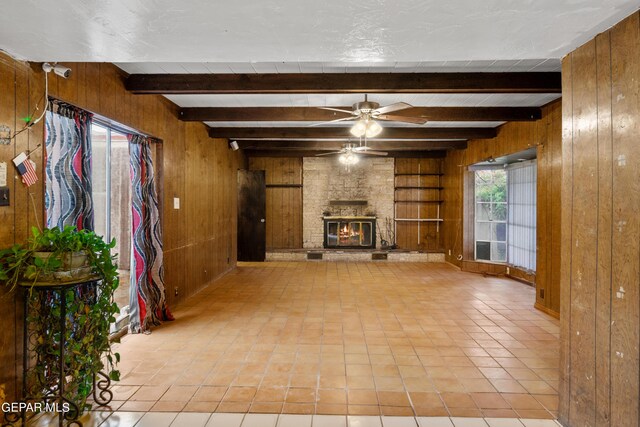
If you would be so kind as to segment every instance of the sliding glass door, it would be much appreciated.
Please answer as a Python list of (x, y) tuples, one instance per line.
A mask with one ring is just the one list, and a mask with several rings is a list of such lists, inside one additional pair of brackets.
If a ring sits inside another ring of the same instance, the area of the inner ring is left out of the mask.
[(93, 122), (91, 130), (92, 142), (93, 164), (92, 174), (95, 232), (104, 237), (105, 241), (116, 238), (116, 245), (112, 253), (117, 254), (120, 277), (120, 286), (115, 295), (116, 301), (121, 310), (129, 304), (129, 278), (131, 247), (131, 195), (129, 145), (126, 134), (117, 131), (107, 126)]

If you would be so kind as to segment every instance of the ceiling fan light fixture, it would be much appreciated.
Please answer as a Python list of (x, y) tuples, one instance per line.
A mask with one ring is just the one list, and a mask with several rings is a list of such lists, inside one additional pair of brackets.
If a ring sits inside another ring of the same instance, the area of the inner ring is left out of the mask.
[(343, 154), (341, 154), (338, 158), (338, 160), (342, 163), (346, 165), (353, 165), (358, 163), (359, 161), (359, 156), (358, 156), (354, 153), (350, 151), (347, 152)]
[(374, 120), (368, 119), (363, 119), (358, 121), (351, 127), (350, 132), (354, 136), (359, 138), (363, 136), (370, 138), (374, 137), (380, 134), (383, 128), (381, 125)]
[(367, 130), (367, 122), (363, 120), (359, 120), (351, 127), (350, 132), (353, 136), (360, 138), (360, 137), (364, 136)]
[(380, 134), (383, 128), (380, 124), (373, 120), (372, 120), (368, 122), (366, 129), (365, 136), (368, 138), (372, 138)]

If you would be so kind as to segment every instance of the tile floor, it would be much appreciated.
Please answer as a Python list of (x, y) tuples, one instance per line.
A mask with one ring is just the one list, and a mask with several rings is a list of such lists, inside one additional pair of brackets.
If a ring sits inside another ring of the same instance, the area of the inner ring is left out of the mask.
[[(561, 426), (557, 421), (534, 419), (495, 418), (433, 417), (381, 416), (308, 415), (290, 414), (256, 414), (177, 412), (119, 412), (107, 413), (94, 412), (80, 419), (85, 427), (224, 427), (557, 427)], [(37, 426), (44, 426), (53, 425), (57, 419), (48, 416), (43, 416), (37, 421)]]
[[(555, 419), (558, 404), (559, 362), (558, 320), (534, 309), (535, 289), (511, 280), (461, 272), (446, 264), (394, 263), (273, 262), (269, 263), (245, 263), (174, 309), (176, 321), (163, 324), (148, 335), (127, 335), (117, 349), (122, 355), (120, 383), (114, 387), (113, 415), (140, 419), (137, 425), (158, 425), (151, 418), (175, 420), (206, 412), (210, 425), (219, 413), (338, 415), (368, 416), (387, 421), (384, 426), (396, 425), (389, 416), (428, 417), (452, 417), (455, 426), (471, 426), (459, 417)], [(515, 425), (495, 422), (489, 426)], [(525, 426), (554, 425), (533, 423)]]

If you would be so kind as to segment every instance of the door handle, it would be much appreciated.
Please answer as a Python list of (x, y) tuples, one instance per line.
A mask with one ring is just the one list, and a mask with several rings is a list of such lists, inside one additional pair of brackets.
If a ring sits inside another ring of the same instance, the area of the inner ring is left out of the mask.
[(265, 223), (265, 219), (263, 218), (261, 218), (260, 221), (261, 223)]

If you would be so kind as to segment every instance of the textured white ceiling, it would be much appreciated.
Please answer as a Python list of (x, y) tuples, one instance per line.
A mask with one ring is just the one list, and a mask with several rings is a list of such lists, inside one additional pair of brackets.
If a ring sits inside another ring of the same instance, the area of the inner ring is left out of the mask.
[(559, 58), (638, 8), (640, 0), (449, 0), (258, 0), (239, 2), (235, 0), (194, 0), (186, 1), (164, 0), (3, 0), (0, 18), (0, 48), (17, 57), (35, 61), (182, 62), (250, 63), (255, 62), (366, 62), (395, 61), (399, 62), (493, 60)]
[[(453, 0), (442, 2), (431, 0), (250, 0), (246, 2), (194, 0), (186, 1), (152, 0), (58, 0), (54, 2), (31, 0), (3, 0), (0, 18), (0, 48), (13, 56), (33, 61), (100, 61), (113, 62), (128, 73), (260, 73), (443, 72), (492, 72), (559, 71), (562, 56), (640, 7), (640, 0)], [(363, 99), (364, 94), (234, 94), (230, 95), (171, 95), (165, 96), (181, 107), (349, 106)], [(417, 106), (523, 106), (541, 106), (559, 98), (560, 94), (372, 94), (369, 99), (384, 105), (402, 101)], [(207, 122), (211, 127), (308, 126), (311, 122)], [(503, 122), (428, 122), (425, 127), (495, 127)], [(407, 126), (399, 123), (389, 123), (384, 126)]]
[(369, 72), (386, 73), (451, 72), (546, 72), (561, 71), (561, 59), (528, 59), (526, 60), (457, 61), (390, 62), (359, 62), (355, 63), (315, 62), (254, 62), (238, 63), (148, 62), (130, 62), (116, 63), (120, 68), (130, 74), (159, 74), (178, 73), (197, 74), (204, 73), (227, 74), (286, 73), (365, 73)]

